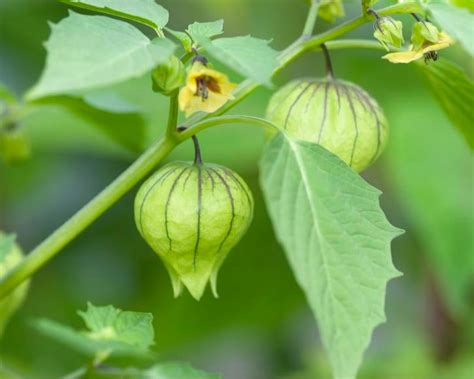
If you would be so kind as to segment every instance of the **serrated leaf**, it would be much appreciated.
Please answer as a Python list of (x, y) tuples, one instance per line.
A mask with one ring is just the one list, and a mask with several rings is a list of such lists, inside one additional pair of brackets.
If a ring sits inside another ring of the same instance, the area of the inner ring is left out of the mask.
[(461, 68), (445, 59), (430, 65), (422, 64), (419, 65), (426, 76), (430, 85), (432, 91), (451, 121), (459, 130), (463, 135), (472, 150), (474, 148), (474, 127), (473, 118), (474, 112), (473, 108), (474, 102), (474, 83), (464, 72)]
[(160, 363), (145, 371), (143, 375), (140, 379), (150, 378), (157, 379), (221, 379), (223, 375), (217, 374), (209, 373), (193, 368), (190, 364), (186, 363), (176, 362), (171, 362), (169, 363)]
[(436, 1), (428, 4), (428, 8), (433, 18), (441, 27), (445, 31), (462, 45), (467, 52), (472, 56), (474, 55), (474, 35), (473, 31), (474, 19), (474, 14), (467, 10), (467, 9), (455, 7), (448, 4)]
[(51, 95), (76, 93), (80, 91), (102, 87), (143, 75), (158, 64), (168, 62), (176, 47), (170, 40), (158, 38), (151, 41), (142, 33), (131, 25), (121, 21), (102, 16), (86, 16), (71, 12), (69, 16), (58, 23), (51, 25), (52, 32), (46, 44), (47, 52), (46, 66), (39, 81), (26, 95), (29, 100)]
[[(64, 108), (78, 117), (88, 122), (88, 124), (96, 128), (106, 135), (112, 140), (131, 151), (135, 152), (139, 152), (143, 150), (146, 138), (146, 125), (144, 117), (138, 113), (136, 107), (112, 93), (92, 94), (83, 98), (72, 96), (56, 96), (44, 97), (33, 102), (34, 105), (57, 106)], [(41, 107), (36, 109), (41, 112)]]
[(187, 27), (187, 31), (193, 39), (203, 38), (201, 37), (210, 38), (219, 35), (223, 34), (223, 28), (224, 22), (223, 19), (211, 22), (203, 22), (205, 23), (195, 22)]
[(83, 319), (89, 330), (88, 337), (98, 340), (109, 340), (118, 341), (142, 349), (148, 349), (154, 342), (153, 315), (148, 313), (125, 311), (116, 308), (111, 305), (99, 307), (89, 303), (86, 312), (80, 311), (78, 313)]
[(167, 25), (169, 18), (169, 14), (167, 10), (153, 0), (67, 0), (60, 0), (64, 3), (73, 6), (106, 14), (113, 16), (120, 17), (125, 19), (143, 24), (152, 28), (160, 34), (161, 34), (161, 29)]
[(83, 354), (93, 357), (101, 356), (134, 357), (150, 357), (150, 352), (145, 349), (140, 349), (136, 347), (120, 341), (103, 339), (94, 339), (83, 333), (75, 330), (72, 328), (50, 320), (44, 319), (40, 319), (33, 322), (33, 325), (37, 331), (46, 336), (53, 339), (66, 346)]
[(261, 40), (250, 36), (240, 37), (222, 38), (211, 41), (208, 37), (195, 36), (197, 41), (206, 51), (212, 57), (234, 70), (238, 73), (259, 83), (270, 85), (272, 75), (278, 64), (277, 59), (277, 52), (269, 46), (269, 41)]
[(374, 328), (385, 320), (384, 301), (387, 282), (400, 274), (392, 264), (390, 253), (390, 241), (401, 232), (388, 222), (379, 204), (380, 191), (372, 187), (337, 157), (318, 145), (302, 141), (293, 141), (281, 133), (266, 146), (260, 166), (262, 186), (266, 202), (278, 239), (283, 246), (297, 280), (304, 291), (318, 323), (323, 343), (329, 356), (336, 379), (350, 379), (355, 377), (364, 352), (368, 345)]
[(7, 255), (13, 248), (16, 237), (14, 234), (0, 234), (0, 264)]

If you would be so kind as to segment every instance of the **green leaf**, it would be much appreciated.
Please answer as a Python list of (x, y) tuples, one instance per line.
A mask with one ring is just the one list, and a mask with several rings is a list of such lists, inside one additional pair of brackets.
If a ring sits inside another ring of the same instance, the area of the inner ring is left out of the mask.
[(318, 323), (323, 343), (328, 353), (336, 379), (354, 379), (363, 355), (369, 343), (374, 327), (385, 321), (384, 302), (387, 281), (400, 275), (391, 262), (390, 241), (402, 232), (389, 223), (379, 205), (380, 191), (372, 187), (337, 157), (318, 145), (302, 141), (293, 141), (281, 133), (266, 146), (260, 166), (262, 186), (266, 202), (278, 239), (283, 246), (297, 280), (304, 291)]
[(206, 38), (210, 38), (219, 35), (223, 34), (223, 28), (224, 22), (223, 19), (211, 22), (206, 22), (202, 23), (196, 22), (188, 26), (187, 31), (192, 38), (196, 40), (203, 37)]
[(269, 41), (254, 38), (250, 36), (240, 37), (222, 38), (212, 41), (208, 38), (196, 35), (196, 40), (206, 51), (211, 56), (234, 70), (238, 73), (259, 83), (270, 85), (272, 75), (278, 64), (277, 59), (277, 52), (268, 45)]
[[(34, 105), (57, 106), (64, 108), (79, 118), (83, 119), (106, 135), (111, 139), (129, 150), (135, 152), (139, 152), (143, 150), (146, 139), (146, 125), (144, 117), (137, 112), (137, 108), (119, 97), (115, 94), (110, 92), (107, 93), (103, 92), (88, 95), (83, 98), (71, 96), (54, 96), (41, 98), (33, 102)], [(36, 110), (41, 112), (41, 107)]]
[(223, 377), (219, 374), (214, 374), (195, 369), (190, 365), (186, 363), (174, 362), (168, 363), (161, 363), (156, 365), (149, 369), (144, 372), (143, 379), (147, 378), (164, 379), (220, 379)]
[(151, 27), (161, 36), (161, 29), (167, 25), (169, 18), (169, 14), (167, 10), (153, 0), (74, 0), (60, 0), (69, 5), (106, 14), (109, 15), (119, 17)]
[(100, 340), (111, 340), (123, 342), (129, 345), (144, 349), (148, 349), (154, 343), (153, 314), (147, 313), (125, 311), (115, 308), (111, 305), (107, 306), (99, 307), (89, 303), (86, 312), (80, 311), (78, 313), (83, 319), (90, 332), (87, 334), (89, 338)]
[[(432, 273), (442, 296), (443, 303), (447, 305), (452, 316), (459, 319), (465, 318), (472, 301), (472, 287), (474, 275), (474, 257), (472, 245), (472, 239), (474, 228), (474, 203), (472, 199), (473, 155), (461, 135), (449, 126), (449, 122), (427, 94), (423, 93), (420, 98), (414, 94), (405, 96), (392, 104), (392, 126), (390, 142), (385, 155), (387, 164), (386, 177), (390, 180), (407, 223), (406, 227), (416, 238), (420, 264)], [(424, 109), (429, 111), (419, 112)]]
[(91, 357), (100, 357), (103, 359), (109, 356), (122, 357), (150, 357), (151, 353), (147, 350), (137, 348), (128, 344), (119, 341), (103, 339), (94, 339), (81, 332), (77, 331), (72, 328), (50, 320), (44, 319), (40, 319), (33, 322), (33, 325), (38, 332), (61, 343), (69, 348)]
[(160, 38), (150, 41), (146, 36), (133, 26), (121, 21), (102, 16), (86, 16), (71, 12), (69, 16), (55, 25), (51, 25), (52, 33), (46, 44), (48, 54), (45, 68), (39, 81), (26, 95), (29, 100), (51, 95), (76, 93), (80, 91), (97, 88), (124, 81), (128, 79), (141, 76), (158, 64), (168, 62), (176, 47), (170, 40)]
[(455, 7), (445, 3), (437, 2), (428, 3), (428, 8), (433, 18), (441, 27), (445, 31), (462, 45), (467, 52), (472, 56), (474, 55), (474, 35), (473, 31), (474, 19), (474, 14), (465, 9)]
[(426, 76), (431, 89), (437, 99), (451, 121), (459, 130), (463, 135), (472, 150), (474, 147), (474, 125), (473, 121), (474, 89), (474, 83), (464, 72), (461, 68), (445, 59), (430, 65), (422, 64), (419, 65)]
[(149, 357), (153, 355), (148, 349), (154, 342), (154, 330), (152, 324), (153, 316), (149, 313), (123, 311), (112, 306), (98, 307), (88, 304), (87, 310), (79, 313), (88, 327), (88, 331), (78, 331), (50, 320), (42, 319), (37, 321), (33, 324), (38, 331), (76, 350), (88, 355), (104, 358), (110, 355), (116, 356)]
[(14, 234), (0, 234), (0, 263), (5, 259), (7, 255), (13, 248), (16, 237)]

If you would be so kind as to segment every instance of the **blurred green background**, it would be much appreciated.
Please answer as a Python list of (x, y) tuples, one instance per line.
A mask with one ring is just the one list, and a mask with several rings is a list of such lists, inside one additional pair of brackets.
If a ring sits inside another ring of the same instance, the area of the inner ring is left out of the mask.
[[(84, 309), (87, 301), (100, 305), (113, 304), (123, 309), (152, 312), (155, 316), (156, 348), (163, 360), (185, 360), (202, 369), (224, 373), (225, 379), (330, 379), (328, 364), (320, 345), (316, 325), (273, 234), (258, 185), (257, 163), (264, 139), (257, 128), (237, 125), (206, 130), (201, 137), (204, 159), (236, 169), (248, 182), (256, 198), (256, 215), (250, 231), (228, 257), (219, 278), (220, 299), (213, 299), (208, 291), (201, 303), (193, 300), (188, 294), (173, 300), (170, 282), (161, 262), (139, 236), (133, 222), (133, 190), (35, 276), (26, 304), (11, 322), (0, 345), (0, 363), (18, 371), (25, 378), (58, 378), (84, 363), (83, 357), (38, 334), (30, 325), (35, 318), (44, 317), (82, 328), (76, 309)], [(377, 328), (359, 377), (365, 379), (461, 379), (474, 377), (473, 277), (465, 274), (473, 265), (473, 161), (466, 143), (449, 121), (427, 88), (421, 72), (415, 65), (396, 66), (380, 59), (382, 51), (349, 50), (332, 53), (335, 76), (360, 84), (380, 102), (391, 124), (391, 139), (383, 156), (363, 177), (385, 193), (380, 200), (389, 220), (407, 233), (393, 242), (393, 260), (404, 276), (389, 283), (386, 303), (387, 323)], [(51, 107), (28, 117), (23, 125), (33, 141), (33, 159), (14, 168), (0, 164), (0, 229), (16, 233), (24, 249), (28, 252), (126, 168), (136, 156), (117, 146), (102, 133), (62, 109)], [(227, 36), (249, 34), (272, 41), (273, 48), (282, 49), (301, 32), (307, 8), (303, 0), (160, 0), (171, 13), (170, 26), (180, 31), (193, 21), (208, 21), (224, 18)], [(57, 22), (68, 14), (65, 6), (53, 0), (0, 0), (0, 80), (20, 95), (38, 79), (46, 55), (42, 44), (49, 35), (48, 22)], [(139, 107), (147, 119), (147, 144), (163, 132), (168, 100), (152, 92), (149, 76), (114, 87), (123, 97)], [(313, 53), (298, 60), (275, 80), (276, 87), (298, 76), (322, 76), (325, 68), (320, 53)], [(271, 90), (262, 88), (232, 112), (263, 116)], [(472, 61), (456, 46), (440, 54), (460, 63), (472, 78)], [(193, 159), (191, 143), (184, 144), (167, 159)], [(372, 26), (368, 24), (349, 35), (355, 38), (370, 38)], [(346, 3), (348, 17), (360, 14), (358, 1)], [(410, 17), (402, 15), (407, 39)], [(319, 22), (318, 32), (330, 27), (329, 23)]]

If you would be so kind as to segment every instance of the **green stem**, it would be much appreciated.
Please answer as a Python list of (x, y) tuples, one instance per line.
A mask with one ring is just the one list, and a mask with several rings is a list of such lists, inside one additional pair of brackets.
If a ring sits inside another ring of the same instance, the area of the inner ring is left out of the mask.
[[(226, 112), (249, 96), (260, 84), (245, 79), (234, 92), (235, 99), (229, 102), (212, 115), (202, 115), (189, 118), (186, 123), (188, 129), (181, 133), (176, 132), (177, 111), (178, 107), (177, 94), (170, 98), (170, 113), (166, 135), (145, 152), (124, 172), (71, 218), (54, 232), (38, 246), (10, 272), (0, 280), (0, 299), (8, 294), (17, 286), (36, 272), (58, 253), (71, 241), (75, 238), (123, 196), (145, 176), (181, 142), (202, 130), (215, 125), (226, 123), (233, 123), (252, 122), (267, 127), (271, 125), (259, 119), (245, 116), (216, 117)], [(305, 52), (320, 49), (321, 44), (340, 36), (371, 20), (371, 16), (364, 15), (342, 24), (328, 31), (311, 38), (304, 37), (297, 40), (278, 55), (279, 67), (273, 72), (274, 76), (299, 56)], [(403, 3), (382, 9), (377, 13), (383, 16), (396, 13), (405, 13), (422, 12), (421, 5), (414, 3)], [(358, 42), (340, 41), (338, 48), (336, 40), (327, 44), (329, 49), (332, 43), (338, 49), (346, 43), (346, 47), (355, 47)]]
[(311, 36), (313, 32), (315, 26), (319, 8), (320, 4), (320, 0), (311, 0), (311, 4), (302, 34), (303, 37)]

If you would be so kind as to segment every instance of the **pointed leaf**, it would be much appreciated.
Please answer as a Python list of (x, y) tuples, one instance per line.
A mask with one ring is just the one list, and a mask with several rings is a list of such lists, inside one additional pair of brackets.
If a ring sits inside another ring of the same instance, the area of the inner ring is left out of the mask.
[(204, 37), (209, 38), (219, 35), (223, 33), (223, 28), (224, 22), (223, 19), (212, 22), (206, 22), (202, 23), (196, 22), (188, 26), (187, 31), (192, 38), (196, 39)]
[(78, 312), (85, 322), (89, 330), (88, 337), (99, 340), (110, 340), (119, 341), (140, 348), (147, 349), (154, 344), (154, 331), (152, 323), (153, 319), (152, 314), (148, 313), (125, 311), (116, 308), (111, 305), (98, 307), (88, 302), (88, 307), (85, 312), (81, 311)]
[(158, 64), (168, 62), (176, 46), (168, 39), (160, 38), (150, 41), (146, 36), (133, 26), (121, 21), (102, 16), (86, 16), (71, 12), (69, 16), (58, 23), (51, 25), (52, 33), (46, 44), (48, 53), (45, 68), (39, 81), (26, 96), (29, 100), (50, 95), (71, 93), (105, 86), (143, 75)]
[(463, 134), (471, 149), (474, 149), (474, 125), (473, 121), (474, 89), (474, 83), (464, 72), (461, 68), (445, 59), (430, 65), (422, 64), (418, 65), (426, 75), (432, 91), (451, 121), (459, 130)]
[(195, 36), (196, 40), (206, 51), (210, 55), (221, 62), (245, 77), (253, 80), (257, 82), (269, 85), (271, 84), (271, 77), (278, 64), (277, 61), (277, 52), (269, 46), (269, 41), (259, 39), (249, 36), (241, 37), (221, 38), (212, 41), (208, 38), (200, 36)]
[(161, 34), (161, 29), (168, 23), (169, 15), (167, 10), (153, 0), (68, 0), (60, 0), (69, 5), (118, 17), (143, 24), (152, 28)]
[(281, 134), (268, 143), (261, 164), (261, 184), (277, 237), (283, 246), (298, 282), (304, 291), (317, 320), (324, 345), (328, 353), (336, 379), (349, 379), (354, 378), (375, 327), (385, 321), (384, 302), (387, 281), (400, 274), (392, 264), (390, 253), (390, 241), (401, 232), (389, 223), (379, 205), (380, 191), (372, 187), (337, 157), (318, 145), (301, 141), (294, 141)]

